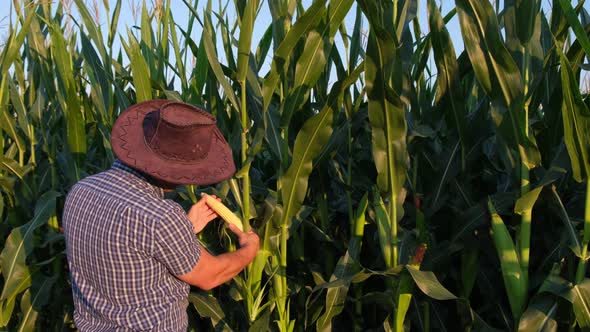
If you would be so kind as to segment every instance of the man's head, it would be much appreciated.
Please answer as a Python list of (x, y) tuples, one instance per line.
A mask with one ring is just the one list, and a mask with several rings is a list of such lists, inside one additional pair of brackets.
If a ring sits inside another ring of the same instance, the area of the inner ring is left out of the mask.
[(163, 100), (151, 100), (131, 106), (119, 116), (113, 127), (111, 141), (116, 156), (124, 163), (150, 177), (159, 186), (166, 189), (172, 189), (179, 185), (185, 184), (206, 185), (216, 183), (229, 178), (235, 173), (235, 166), (233, 161), (231, 149), (217, 127), (215, 118), (207, 112), (185, 103)]

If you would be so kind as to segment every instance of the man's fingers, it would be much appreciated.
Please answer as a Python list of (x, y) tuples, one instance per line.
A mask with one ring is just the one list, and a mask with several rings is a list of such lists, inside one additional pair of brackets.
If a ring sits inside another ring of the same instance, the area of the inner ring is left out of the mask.
[(204, 199), (199, 200), (196, 204), (192, 205), (194, 206), (203, 206), (208, 207), (207, 203), (206, 205), (206, 200)]
[(240, 235), (244, 233), (238, 228), (238, 227), (231, 223), (227, 223), (230, 230), (235, 234), (239, 236)]

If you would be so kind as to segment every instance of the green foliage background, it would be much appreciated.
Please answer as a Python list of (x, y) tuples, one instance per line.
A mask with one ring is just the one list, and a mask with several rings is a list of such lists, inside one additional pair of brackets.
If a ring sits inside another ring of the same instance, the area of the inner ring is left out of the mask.
[[(443, 17), (434, 0), (356, 0), (315, 1), (306, 9), (299, 0), (235, 0), (215, 12), (209, 0), (203, 12), (197, 12), (197, 1), (183, 0), (189, 15), (188, 26), (177, 26), (168, 0), (142, 9), (140, 26), (120, 33), (121, 0), (102, 3), (109, 14), (106, 25), (98, 26), (83, 0), (73, 0), (81, 19), (72, 19), (61, 2), (13, 0), (17, 17), (0, 52), (0, 268), (1, 272), (0, 325), (6, 331), (60, 331), (73, 329), (71, 292), (60, 225), (64, 199), (70, 187), (80, 179), (109, 168), (114, 158), (109, 141), (112, 123), (129, 105), (155, 97), (197, 104), (213, 114), (232, 147), (239, 170), (233, 178), (213, 187), (181, 187), (171, 196), (188, 208), (203, 190), (219, 196), (262, 236), (261, 251), (252, 264), (234, 280), (208, 293), (194, 288), (189, 298), (189, 330), (370, 331), (440, 330), (569, 331), (590, 329), (590, 286), (586, 266), (590, 236), (590, 117), (588, 94), (579, 90), (581, 71), (588, 68), (590, 18), (581, 1), (552, 0), (550, 13), (542, 12), (540, 0), (508, 0), (491, 3), (487, 0), (455, 0), (455, 8)], [(201, 241), (214, 253), (235, 249), (236, 243), (219, 222), (200, 235)], [(252, 30), (261, 6), (268, 6), (273, 19), (258, 45), (252, 45)], [(459, 19), (465, 51), (456, 55), (446, 24), (455, 15)], [(423, 31), (416, 17), (420, 5), (428, 8), (428, 31)], [(356, 17), (353, 31), (347, 31), (343, 22), (347, 14)], [(266, 55), (273, 57), (269, 71), (261, 71)], [(229, 20), (226, 6), (235, 6), (236, 20)], [(333, 45), (338, 33), (344, 42), (343, 51)], [(123, 47), (117, 54), (113, 45), (118, 37)]]

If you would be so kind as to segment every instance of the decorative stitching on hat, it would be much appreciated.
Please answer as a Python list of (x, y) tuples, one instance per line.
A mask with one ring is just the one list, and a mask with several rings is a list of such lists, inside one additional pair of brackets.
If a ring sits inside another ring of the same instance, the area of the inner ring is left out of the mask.
[(119, 135), (119, 139), (123, 142), (120, 146), (121, 149), (127, 151), (127, 157), (132, 159), (133, 161), (133, 165), (136, 166), (137, 164), (137, 160), (131, 156), (132, 152), (127, 147), (128, 142), (124, 137), (128, 135), (128, 133), (126, 129), (126, 127), (130, 126), (132, 122), (132, 116), (135, 115), (136, 122), (139, 116), (139, 111), (135, 111), (132, 115), (124, 119), (128, 121), (126, 125), (124, 124), (119, 127), (120, 129), (123, 133)]

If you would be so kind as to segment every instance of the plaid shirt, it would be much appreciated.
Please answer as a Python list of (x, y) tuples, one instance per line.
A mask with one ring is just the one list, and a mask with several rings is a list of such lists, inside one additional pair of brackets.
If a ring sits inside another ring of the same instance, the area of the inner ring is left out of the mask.
[(163, 190), (150, 184), (142, 175), (117, 160), (110, 170), (86, 178), (76, 184), (68, 194), (64, 209), (63, 222), (75, 309), (74, 322), (80, 331), (186, 331), (188, 322), (186, 309), (190, 286), (174, 276), (190, 272), (201, 255), (201, 246), (194, 234), (193, 227), (181, 206), (171, 200), (163, 199)]

